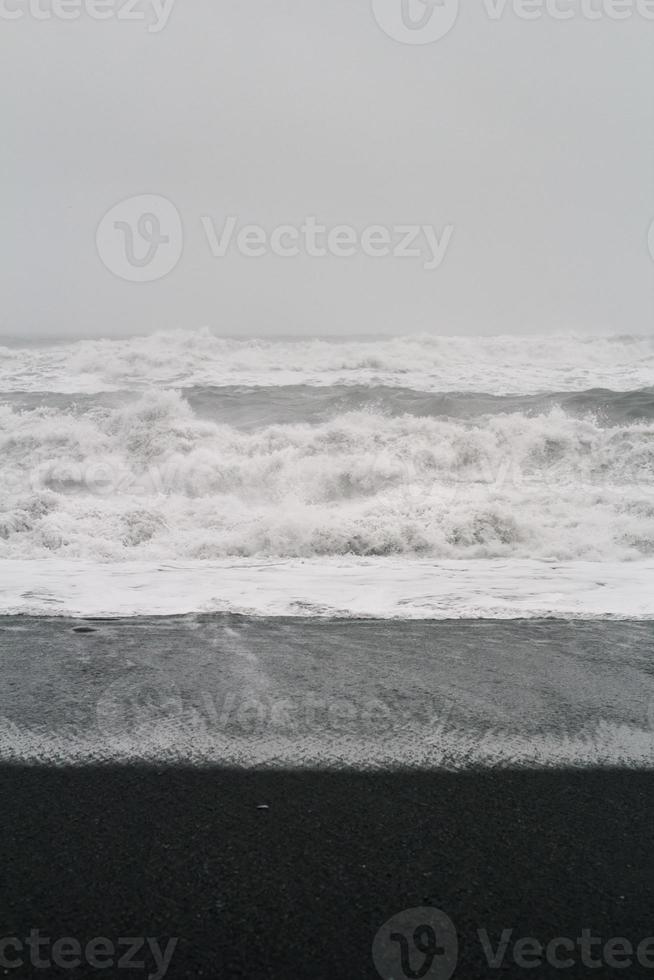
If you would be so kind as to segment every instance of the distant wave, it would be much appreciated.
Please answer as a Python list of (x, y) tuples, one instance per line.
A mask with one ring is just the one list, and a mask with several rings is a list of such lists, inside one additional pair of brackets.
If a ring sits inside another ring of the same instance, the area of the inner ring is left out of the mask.
[[(0, 558), (84, 558), (102, 561), (130, 560), (220, 559), (231, 556), (421, 556), (439, 559), (500, 557), (611, 560), (640, 558), (654, 554), (654, 425), (649, 420), (629, 421), (628, 398), (601, 396), (620, 408), (610, 427), (595, 415), (577, 416), (562, 408), (514, 403), (512, 411), (471, 418), (409, 413), (374, 403), (349, 409), (342, 390), (325, 397), (345, 399), (344, 410), (317, 422), (265, 419), (265, 402), (252, 407), (260, 422), (239, 427), (194, 409), (178, 392), (165, 391), (104, 402), (92, 399), (79, 406), (0, 407)], [(217, 395), (196, 389), (191, 398), (198, 404)], [(651, 408), (651, 392), (632, 396)], [(580, 410), (587, 395), (579, 395), (576, 408)]]
[[(569, 392), (556, 392), (533, 395), (494, 395), (478, 392), (429, 393), (398, 387), (356, 385), (322, 386), (297, 385), (293, 386), (196, 386), (177, 389), (195, 412), (201, 417), (250, 431), (270, 424), (320, 423), (349, 412), (371, 410), (392, 417), (403, 415), (438, 418), (473, 419), (488, 415), (519, 413), (529, 416), (544, 414), (555, 408), (561, 408), (572, 417), (593, 416), (599, 425), (612, 425), (654, 420), (654, 387), (625, 392), (603, 389)], [(45, 407), (64, 412), (86, 412), (96, 407), (117, 408), (142, 397), (143, 392), (125, 390), (99, 393), (0, 392), (0, 402), (17, 410), (30, 410)]]
[(573, 337), (567, 336), (529, 337), (451, 337), (427, 335), (361, 339), (305, 339), (299, 340), (218, 338), (206, 330), (162, 333), (119, 340), (86, 340), (42, 346), (0, 346), (0, 391), (92, 393), (149, 387), (312, 385), (384, 385), (426, 392), (487, 392), (494, 395), (577, 391), (601, 387), (623, 392), (651, 386), (654, 373), (654, 337)]
[(204, 417), (220, 420), (243, 429), (252, 429), (264, 424), (286, 424), (300, 421), (322, 422), (341, 414), (363, 410), (372, 410), (394, 417), (407, 414), (419, 417), (469, 419), (505, 413), (542, 414), (554, 408), (561, 408), (572, 417), (595, 416), (599, 423), (608, 425), (654, 420), (654, 387), (633, 391), (620, 392), (603, 389), (569, 392), (557, 392), (534, 395), (494, 395), (477, 392), (427, 393), (399, 387), (353, 385), (349, 386), (319, 387), (307, 386), (245, 388), (241, 387), (218, 388), (203, 386), (180, 389), (192, 408)]

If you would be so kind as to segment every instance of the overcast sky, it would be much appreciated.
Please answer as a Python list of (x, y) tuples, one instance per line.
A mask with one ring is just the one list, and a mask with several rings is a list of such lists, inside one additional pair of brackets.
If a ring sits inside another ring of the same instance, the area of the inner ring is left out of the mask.
[[(46, 0), (3, 0), (0, 39), (3, 216), (0, 333), (15, 336), (127, 334), (206, 325), (223, 334), (501, 333), (571, 331), (650, 333), (654, 319), (654, 263), (647, 246), (654, 207), (654, 24), (635, 8), (620, 22), (605, 14), (591, 21), (576, 7), (571, 19), (522, 19), (510, 4), (493, 20), (482, 0), (467, 0), (447, 34), (432, 41), (416, 26), (402, 33), (399, 0), (372, 0), (177, 0), (169, 11), (157, 11), (145, 0), (129, 21), (125, 0), (85, 0), (45, 20)], [(218, 237), (230, 214), (236, 226), (259, 225), (268, 233), (285, 224), (284, 246), (298, 254), (244, 254), (233, 239), (223, 258), (212, 255), (207, 227)], [(428, 226), (442, 249), (435, 259), (422, 232), (414, 238), (420, 256), (366, 255), (361, 236), (372, 225), (386, 229), (367, 251), (397, 248), (397, 226)], [(301, 227), (309, 216), (328, 227), (348, 226), (339, 246), (353, 255), (309, 255)], [(143, 195), (156, 195), (139, 239), (134, 204), (112, 212), (98, 233), (103, 216), (121, 201)], [(443, 11), (413, 0), (408, 12), (431, 30)], [(134, 282), (123, 277), (117, 247), (132, 238)], [(148, 274), (149, 243), (167, 239)]]

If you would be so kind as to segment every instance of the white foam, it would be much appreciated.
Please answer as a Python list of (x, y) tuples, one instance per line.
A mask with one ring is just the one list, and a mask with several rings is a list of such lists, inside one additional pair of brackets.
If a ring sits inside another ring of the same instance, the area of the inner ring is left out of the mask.
[(654, 423), (644, 422), (606, 428), (594, 418), (573, 418), (557, 408), (540, 415), (503, 414), (467, 421), (443, 418), (387, 417), (380, 411), (350, 411), (320, 424), (265, 425), (251, 433), (197, 418), (179, 393), (165, 392), (145, 395), (121, 408), (93, 407), (82, 413), (43, 408), (20, 412), (0, 408), (0, 558), (58, 557), (104, 561), (219, 559), (229, 557), (303, 557), (345, 555), (403, 555), (435, 558), (513, 558), (622, 560), (654, 555)]
[(0, 391), (96, 392), (155, 386), (228, 385), (287, 385), (382, 384), (426, 391), (481, 391), (498, 394), (580, 390), (600, 386), (625, 391), (651, 385), (654, 366), (654, 338), (573, 336), (547, 336), (453, 337), (426, 335), (364, 340), (328, 340), (224, 339), (206, 329), (109, 340), (86, 340), (44, 347), (0, 348)]
[(212, 764), (237, 768), (302, 768), (373, 770), (394, 767), (454, 771), (476, 768), (511, 768), (614, 767), (646, 769), (654, 768), (654, 733), (634, 726), (601, 723), (592, 730), (576, 735), (465, 732), (437, 723), (431, 727), (394, 732), (392, 737), (306, 736), (245, 739), (225, 737), (196, 724), (147, 726), (122, 737), (109, 737), (96, 729), (83, 734), (27, 730), (0, 718), (0, 762), (47, 765), (52, 767), (135, 763), (202, 765)]
[(654, 619), (654, 560), (620, 563), (569, 562), (553, 563), (526, 560), (434, 561), (399, 559), (364, 559), (294, 560), (255, 562), (243, 559), (220, 562), (105, 564), (54, 560), (0, 560), (0, 614), (100, 617), (185, 614), (200, 612), (225, 612), (261, 616), (344, 617), (397, 619), (524, 618), (540, 617)]

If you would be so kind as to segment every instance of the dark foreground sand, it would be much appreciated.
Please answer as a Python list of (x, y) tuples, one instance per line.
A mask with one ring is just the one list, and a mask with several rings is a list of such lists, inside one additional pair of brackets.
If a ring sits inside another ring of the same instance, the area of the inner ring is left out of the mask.
[[(489, 726), (524, 736), (582, 734), (590, 724), (648, 727), (654, 625), (621, 623), (323, 623), (293, 620), (258, 622), (228, 617), (81, 624), (63, 620), (6, 619), (0, 632), (1, 709), (6, 731), (28, 731), (30, 751), (53, 732), (82, 752), (77, 765), (0, 765), (0, 936), (25, 938), (33, 928), (54, 940), (135, 937), (179, 938), (167, 976), (348, 980), (377, 976), (371, 946), (381, 924), (401, 910), (430, 905), (446, 912), (458, 932), (459, 954), (455, 977), (654, 976), (635, 956), (625, 969), (607, 964), (603, 943), (624, 936), (635, 947), (654, 932), (654, 772), (595, 767), (587, 770), (427, 772), (388, 766), (378, 772), (358, 772), (356, 749), (363, 735), (393, 749), (399, 736), (414, 732), (417, 746), (428, 711), (436, 707), (455, 728), (489, 732)], [(133, 749), (142, 721), (146, 735), (161, 723), (185, 724), (196, 710), (226, 745), (234, 740), (246, 752), (240, 770), (224, 765), (89, 765), (83, 748), (127, 734)], [(576, 941), (584, 929), (600, 939), (587, 966), (577, 945), (572, 968), (517, 966), (509, 943), (503, 970), (488, 966), (478, 932), (482, 928), (495, 946), (503, 929), (547, 943), (557, 936)], [(348, 750), (348, 769), (337, 772), (279, 765), (273, 772), (246, 768), (263, 745), (281, 736), (294, 751), (331, 739)], [(147, 969), (36, 969), (27, 962), (7, 976), (144, 977), (155, 968), (150, 958)], [(210, 713), (225, 695), (248, 700), (243, 715)], [(425, 976), (430, 980), (449, 980), (440, 953)], [(162, 668), (173, 688), (145, 683)], [(385, 705), (382, 715), (362, 711), (371, 697)], [(348, 701), (354, 713), (329, 713), (330, 704)], [(394, 980), (411, 976), (398, 965)], [(251, 706), (254, 691), (265, 712)], [(83, 625), (97, 632), (73, 632)]]
[[(515, 965), (492, 971), (486, 963), (475, 930), (486, 927), (495, 942), (504, 928), (546, 941), (558, 936), (576, 938), (585, 927), (604, 940), (621, 935), (637, 943), (654, 933), (654, 776), (646, 773), (598, 771), (592, 772), (439, 774), (271, 773), (130, 768), (71, 770), (4, 768), (0, 773), (0, 903), (3, 935), (25, 936), (34, 927), (51, 937), (73, 936), (84, 942), (94, 937), (180, 936), (168, 977), (375, 978), (370, 944), (383, 922), (402, 909), (433, 905), (447, 912), (458, 930), (460, 953), (456, 977), (529, 976), (652, 976), (652, 969), (520, 969)], [(144, 977), (144, 970), (96, 971), (85, 969), (46, 972), (24, 967), (17, 976)]]

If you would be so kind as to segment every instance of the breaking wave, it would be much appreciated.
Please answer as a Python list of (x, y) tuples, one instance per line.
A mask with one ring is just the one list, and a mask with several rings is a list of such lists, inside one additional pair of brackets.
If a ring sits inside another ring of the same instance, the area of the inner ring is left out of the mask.
[(86, 340), (32, 347), (8, 345), (0, 348), (0, 391), (96, 392), (157, 386), (292, 385), (376, 385), (397, 386), (426, 392), (481, 391), (493, 394), (523, 394), (547, 391), (570, 391), (601, 387), (624, 391), (651, 386), (654, 369), (654, 337), (583, 337), (565, 336), (533, 337), (453, 337), (426, 335), (389, 338), (280, 340), (276, 339), (225, 339), (205, 329), (191, 332), (180, 331), (118, 340)]
[(646, 419), (607, 425), (595, 415), (574, 415), (559, 406), (491, 414), (471, 418), (386, 412), (380, 404), (339, 412), (321, 420), (268, 424), (260, 407), (260, 423), (245, 428), (200, 415), (179, 392), (163, 391), (105, 404), (91, 399), (77, 406), (0, 407), (0, 558), (82, 558), (103, 561), (283, 557), (410, 555), (441, 559), (497, 557), (614, 560), (641, 558), (654, 553), (654, 424)]

